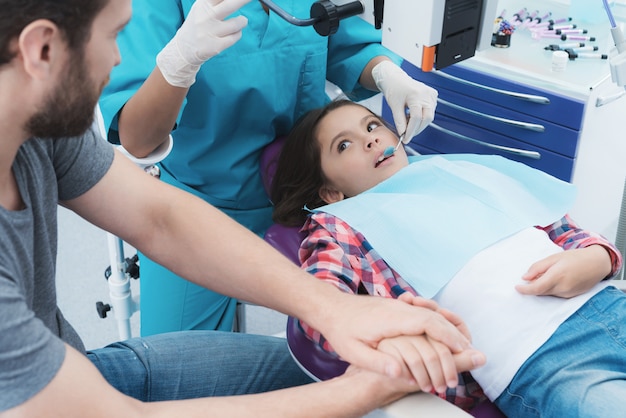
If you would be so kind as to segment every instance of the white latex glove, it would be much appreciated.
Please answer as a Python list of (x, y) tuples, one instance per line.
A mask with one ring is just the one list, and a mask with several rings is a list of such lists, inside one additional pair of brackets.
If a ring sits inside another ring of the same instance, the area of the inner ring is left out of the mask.
[(241, 31), (247, 24), (247, 18), (243, 16), (237, 16), (227, 20), (223, 20), (252, 0), (196, 0), (192, 6), (187, 17), (173, 38), (160, 52), (157, 56), (157, 65), (167, 82), (173, 86), (188, 88), (194, 83), (197, 72), (204, 62), (237, 42), (241, 37)]
[[(434, 119), (435, 110), (437, 103), (438, 91), (412, 78), (393, 62), (386, 60), (377, 64), (372, 71), (373, 78), (377, 86), (384, 96), (392, 112), (398, 134), (403, 135), (402, 142), (406, 144), (410, 142), (412, 138), (426, 128)], [(409, 108), (409, 116), (407, 122), (406, 109)]]

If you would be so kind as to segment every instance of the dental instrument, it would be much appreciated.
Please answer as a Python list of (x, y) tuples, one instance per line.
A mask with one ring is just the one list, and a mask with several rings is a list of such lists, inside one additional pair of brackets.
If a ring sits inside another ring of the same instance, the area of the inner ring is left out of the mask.
[(395, 147), (391, 146), (389, 146), (384, 150), (383, 154), (383, 158), (385, 158), (389, 157), (394, 154), (402, 143), (402, 142), (405, 135), (403, 132), (403, 134), (399, 136), (398, 143)]
[(579, 42), (574, 42), (570, 43), (554, 44), (547, 45), (549, 46), (544, 47), (544, 50), (553, 51), (569, 49), (576, 49), (585, 47), (585, 43)]

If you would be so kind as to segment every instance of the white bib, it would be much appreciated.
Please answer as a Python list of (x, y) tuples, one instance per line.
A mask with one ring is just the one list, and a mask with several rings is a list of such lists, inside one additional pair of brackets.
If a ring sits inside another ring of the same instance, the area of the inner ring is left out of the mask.
[(315, 210), (329, 213), (343, 220), (360, 232), (393, 269), (422, 296), (431, 298), (477, 253), (495, 243), (528, 227), (549, 225), (564, 216), (572, 205), (575, 197), (575, 187), (540, 171), (502, 157), (467, 154), (446, 154), (448, 155), (411, 157), (412, 163), (387, 180), (359, 195)]

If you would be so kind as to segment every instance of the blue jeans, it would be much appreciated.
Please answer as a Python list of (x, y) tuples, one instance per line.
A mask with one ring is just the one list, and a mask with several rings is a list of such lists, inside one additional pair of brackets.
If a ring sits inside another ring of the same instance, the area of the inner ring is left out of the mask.
[(626, 400), (626, 294), (613, 287), (608, 287), (597, 294), (561, 325), (548, 341), (533, 354), (522, 366), (506, 390), (495, 400), (495, 404), (509, 417), (596, 417), (600, 418), (624, 416), (624, 407)]
[(256, 393), (305, 384), (313, 382), (300, 369), (292, 359), (284, 338), (214, 331), (185, 331), (132, 339), (87, 352), (87, 356), (110, 384), (123, 393), (143, 401), (156, 401)]

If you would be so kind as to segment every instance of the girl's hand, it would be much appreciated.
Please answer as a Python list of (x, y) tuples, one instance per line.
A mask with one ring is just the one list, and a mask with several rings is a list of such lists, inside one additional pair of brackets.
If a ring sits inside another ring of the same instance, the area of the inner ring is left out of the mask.
[(453, 354), (447, 346), (425, 335), (418, 336), (400, 336), (383, 339), (378, 346), (378, 350), (386, 353), (396, 358), (403, 366), (402, 376), (413, 376), (409, 380), (409, 384), (418, 386), (421, 391), (430, 392), (433, 388), (439, 393), (444, 393), (447, 387), (453, 388), (458, 385), (458, 372), (477, 368), (485, 363), (485, 356), (475, 350), (466, 350), (458, 354)]
[(550, 295), (565, 298), (572, 298), (585, 292), (610, 274), (611, 270), (611, 262), (609, 254), (601, 245), (592, 245), (588, 247), (564, 251), (547, 257), (533, 264), (522, 277), (527, 283), (518, 285), (514, 288), (520, 293), (527, 295)]

